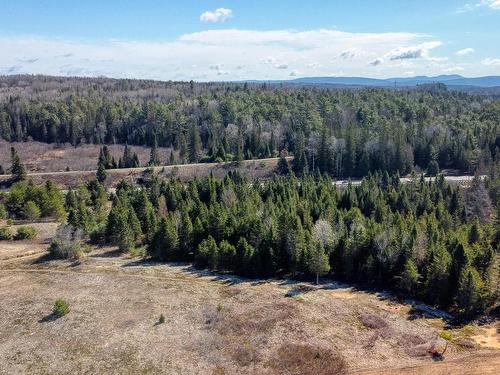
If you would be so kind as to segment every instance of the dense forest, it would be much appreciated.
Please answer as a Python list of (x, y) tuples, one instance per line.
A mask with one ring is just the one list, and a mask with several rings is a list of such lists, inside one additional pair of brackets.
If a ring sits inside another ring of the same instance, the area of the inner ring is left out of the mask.
[[(405, 296), (412, 296), (469, 318), (498, 307), (500, 294), (500, 102), (490, 98), (449, 91), (440, 85), (410, 90), (367, 89), (334, 89), (241, 84), (206, 84), (97, 79), (58, 79), (46, 77), (3, 77), (0, 89), (0, 136), (10, 141), (41, 141), (73, 144), (92, 143), (101, 144), (96, 179), (63, 193), (51, 181), (39, 187), (26, 179), (26, 171), (14, 147), (11, 151), (13, 182), (9, 192), (0, 196), (0, 218), (36, 220), (47, 216), (63, 222), (50, 247), (53, 256), (75, 257), (86, 243), (115, 245), (122, 251), (162, 261), (192, 262), (195, 267), (251, 277), (289, 277), (313, 280), (325, 275), (348, 282), (388, 288)], [(126, 146), (134, 144), (151, 146), (150, 165), (206, 161), (232, 161), (281, 155), (274, 178), (264, 181), (246, 179), (237, 172), (229, 172), (224, 179), (194, 177), (191, 181), (159, 179), (150, 169), (138, 185), (121, 182), (112, 194), (105, 190), (106, 169), (138, 166), (138, 157)], [(469, 188), (450, 186), (438, 171), (445, 168), (477, 173)], [(360, 184), (337, 189), (332, 177), (365, 176)], [(157, 146), (175, 149), (181, 160), (159, 160)], [(123, 157), (114, 160), (105, 144), (124, 143)], [(428, 183), (415, 170), (440, 176)], [(412, 172), (413, 180), (403, 184), (398, 176)], [(294, 156), (291, 166), (285, 156), (288, 152)], [(489, 174), (484, 180), (479, 173)]]
[(444, 85), (433, 85), (411, 89), (332, 89), (258, 84), (157, 82), (153, 81), (16, 76), (0, 78), (0, 137), (10, 141), (24, 141), (33, 140), (51, 143), (70, 143), (75, 146), (83, 143), (140, 145), (170, 147), (179, 155), (177, 160), (158, 160), (160, 164), (212, 161), (226, 161), (277, 156), (283, 150), (298, 158), (300, 171), (305, 170), (326, 172), (335, 177), (366, 176), (368, 172), (385, 171), (402, 175), (416, 169), (434, 174), (441, 169), (456, 169), (469, 173), (490, 165), (500, 158), (500, 101), (488, 97), (447, 90)]
[(366, 285), (389, 288), (404, 295), (418, 298), (467, 317), (487, 311), (499, 303), (500, 231), (498, 224), (500, 187), (499, 170), (494, 170), (484, 183), (478, 176), (469, 188), (464, 190), (447, 184), (441, 174), (435, 182), (427, 182), (416, 176), (411, 183), (402, 184), (398, 178), (389, 176), (387, 172), (370, 175), (360, 185), (338, 190), (329, 176), (307, 174), (299, 179), (292, 173), (265, 181), (249, 181), (234, 172), (221, 179), (210, 177), (194, 179), (186, 183), (175, 179), (162, 181), (154, 175), (140, 186), (122, 182), (111, 196), (112, 206), (108, 207), (108, 195), (103, 185), (95, 180), (67, 192), (65, 198), (59, 189), (49, 181), (45, 186), (36, 186), (30, 181), (17, 181), (0, 202), (0, 215), (35, 220), (41, 217), (53, 217), (63, 222), (51, 246), (51, 251), (55, 256), (76, 257), (85, 242), (116, 245), (121, 251), (149, 257), (161, 261), (177, 261), (192, 262), (197, 268), (228, 272), (248, 277), (271, 277), (314, 278), (325, 275), (341, 280)]

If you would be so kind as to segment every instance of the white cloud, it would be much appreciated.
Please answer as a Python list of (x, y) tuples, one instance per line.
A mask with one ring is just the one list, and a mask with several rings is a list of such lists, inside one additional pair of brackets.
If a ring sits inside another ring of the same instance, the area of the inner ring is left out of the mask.
[(223, 8), (219, 8), (214, 11), (206, 11), (200, 15), (200, 21), (205, 22), (222, 22), (231, 17), (232, 17), (232, 11), (231, 9)]
[(339, 57), (343, 59), (352, 59), (356, 56), (356, 52), (352, 49), (347, 49), (349, 50), (342, 51)]
[(442, 45), (442, 42), (438, 41), (432, 41), (430, 42), (426, 42), (413, 46), (399, 47), (390, 51), (385, 55), (391, 60), (404, 60), (408, 59), (429, 58), (429, 52), (433, 49)]
[(481, 0), (480, 2), (474, 3), (467, 3), (460, 7), (456, 10), (456, 13), (465, 13), (473, 11), (482, 8), (487, 8), (485, 7), (495, 10), (500, 10), (500, 0)]
[(484, 65), (489, 66), (500, 66), (500, 58), (487, 58), (483, 60), (480, 62)]
[(374, 60), (370, 62), (369, 61), (369, 65), (376, 66), (380, 65), (383, 61), (383, 59), (382, 58), (378, 58)]
[(292, 77), (296, 77), (300, 74), (299, 71), (295, 70), (294, 70), (290, 72), (289, 76)]
[(464, 70), (464, 68), (460, 66), (452, 66), (450, 67), (444, 68), (443, 67), (442, 72), (447, 73), (459, 72)]
[(465, 49), (461, 49), (457, 51), (456, 50), (456, 55), (460, 56), (464, 56), (475, 52), (476, 51), (472, 48), (463, 48)]
[(273, 57), (271, 56), (269, 56), (267, 57), (262, 60), (264, 64), (272, 64), (277, 60)]
[(284, 63), (282, 64), (276, 64), (274, 67), (277, 69), (286, 69), (288, 68), (288, 64)]
[[(37, 73), (41, 74), (66, 75), (106, 76), (120, 78), (139, 78), (169, 80), (188, 80), (287, 79), (291, 73), (302, 76), (321, 75), (347, 75), (383, 77), (396, 76), (410, 70), (427, 75), (438, 74), (453, 66), (453, 60), (445, 64), (446, 57), (436, 57), (432, 55), (433, 49), (441, 45), (440, 41), (431, 39), (428, 35), (401, 32), (385, 33), (357, 33), (345, 32), (335, 29), (316, 29), (303, 31), (287, 30), (272, 30), (266, 31), (231, 29), (218, 29), (180, 35), (174, 40), (162, 42), (152, 41), (109, 40), (91, 41), (54, 39), (31, 37), (0, 36), (0, 74)], [(475, 64), (473, 73), (466, 64), (468, 74), (479, 72), (492, 75), (496, 72), (492, 65)]]

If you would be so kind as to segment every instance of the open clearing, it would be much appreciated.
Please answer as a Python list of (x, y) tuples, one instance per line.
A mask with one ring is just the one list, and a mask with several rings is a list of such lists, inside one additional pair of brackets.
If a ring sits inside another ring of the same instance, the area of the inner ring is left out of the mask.
[[(430, 349), (444, 350), (447, 342), (439, 336), (443, 328), (442, 320), (416, 317), (410, 306), (392, 300), (382, 294), (368, 293), (334, 283), (324, 284), (317, 288), (309, 284), (277, 280), (257, 281), (200, 272), (185, 265), (170, 265), (150, 263), (118, 254), (111, 248), (96, 249), (85, 258), (76, 262), (48, 260), (39, 254), (33, 256), (33, 249), (42, 247), (48, 238), (46, 234), (37, 243), (0, 241), (0, 374), (100, 374), (104, 373), (125, 374), (327, 374), (335, 373), (386, 374), (400, 373), (421, 374), (496, 374), (500, 368), (500, 350), (486, 348), (499, 339), (498, 326), (492, 325), (480, 328), (472, 326), (449, 331), (454, 338), (448, 343), (444, 361), (434, 361), (428, 353)], [(51, 311), (54, 301), (59, 298), (65, 298), (70, 304), (70, 314), (54, 320)], [(165, 315), (165, 323), (158, 324), (160, 314)], [(47, 231), (54, 230), (50, 224), (44, 224)]]

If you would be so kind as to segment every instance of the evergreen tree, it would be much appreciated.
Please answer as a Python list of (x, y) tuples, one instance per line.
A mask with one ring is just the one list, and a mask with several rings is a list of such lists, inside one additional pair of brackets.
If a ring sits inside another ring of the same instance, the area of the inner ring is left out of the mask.
[(13, 181), (21, 181), (26, 179), (26, 171), (24, 166), (15, 148), (11, 146), (11, 172)]
[(278, 161), (277, 168), (277, 173), (281, 175), (286, 175), (290, 173), (290, 166), (285, 156), (285, 154), (283, 151), (280, 153), (280, 157)]
[(460, 278), (456, 301), (459, 308), (463, 311), (464, 315), (469, 316), (474, 313), (481, 310), (483, 307), (483, 294), (484, 286), (480, 276), (476, 270), (472, 267), (467, 267), (462, 272)]
[(402, 291), (407, 292), (410, 296), (414, 296), (418, 290), (418, 286), (420, 275), (416, 266), (414, 262), (410, 259), (405, 262), (404, 270), (400, 276), (399, 287)]
[(156, 135), (154, 135), (151, 149), (150, 154), (150, 158), (148, 164), (150, 166), (156, 166), (160, 165), (160, 161), (157, 146), (158, 148)]
[(198, 128), (194, 123), (191, 125), (190, 134), (189, 159), (190, 164), (191, 163), (196, 163), (199, 161), (201, 153), (201, 141)]
[(212, 236), (208, 236), (208, 238), (202, 241), (199, 245), (196, 252), (194, 260), (196, 267), (200, 268), (204, 268), (208, 267), (211, 271), (217, 269), (219, 256), (219, 250), (215, 241)]
[(107, 177), (106, 169), (104, 164), (100, 159), (97, 166), (96, 177), (97, 181), (102, 184), (104, 184)]
[(313, 250), (311, 254), (311, 258), (309, 260), (308, 267), (310, 272), (316, 276), (316, 284), (319, 284), (319, 277), (327, 274), (330, 270), (330, 266), (328, 257), (325, 252), (322, 244), (318, 241), (314, 246), (313, 244)]

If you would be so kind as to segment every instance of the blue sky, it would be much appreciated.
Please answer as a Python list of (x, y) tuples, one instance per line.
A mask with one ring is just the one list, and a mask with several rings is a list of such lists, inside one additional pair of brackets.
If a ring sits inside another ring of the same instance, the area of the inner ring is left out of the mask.
[(380, 1), (323, 1), (267, 0), (238, 1), (94, 0), (79, 1), (47, 0), (0, 0), (0, 74), (30, 73), (185, 80), (287, 79), (305, 76), (358, 76), (381, 77), (450, 74), (460, 74), (465, 76), (500, 75), (500, 0)]

